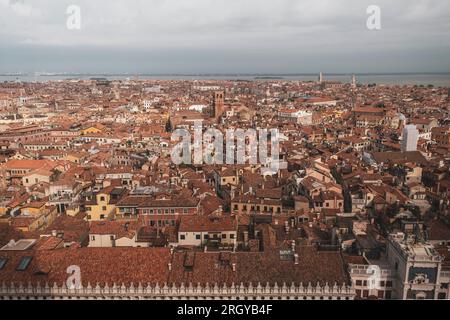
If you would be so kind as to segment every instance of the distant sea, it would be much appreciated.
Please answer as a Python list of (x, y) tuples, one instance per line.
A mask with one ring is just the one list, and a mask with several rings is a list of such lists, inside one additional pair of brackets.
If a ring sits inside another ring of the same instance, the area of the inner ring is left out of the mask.
[[(0, 82), (21, 80), (23, 82), (41, 82), (54, 81), (68, 79), (79, 79), (106, 78), (110, 80), (140, 79), (143, 80), (231, 80), (254, 81), (284, 81), (294, 80), (301, 81), (317, 81), (319, 74), (138, 74), (56, 74), (0, 74)], [(366, 84), (405, 85), (432, 85), (436, 87), (450, 87), (450, 73), (401, 73), (393, 74), (356, 74), (358, 83)], [(324, 74), (324, 79), (334, 81), (347, 82), (351, 82), (351, 74)]]

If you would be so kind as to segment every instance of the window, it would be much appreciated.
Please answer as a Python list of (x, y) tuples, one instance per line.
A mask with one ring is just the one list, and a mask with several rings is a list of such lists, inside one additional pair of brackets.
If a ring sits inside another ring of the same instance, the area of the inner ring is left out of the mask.
[(23, 257), (19, 263), (19, 264), (16, 269), (18, 271), (25, 271), (29, 265), (32, 259), (32, 257), (28, 256), (24, 257)]
[(227, 235), (226, 237), (226, 234), (222, 234), (222, 239), (226, 239)]
[(438, 300), (445, 300), (446, 298), (446, 293), (442, 293), (442, 292), (438, 294)]
[(180, 240), (185, 240), (185, 235), (180, 235)]
[(110, 237), (111, 242), (112, 241), (114, 240), (114, 236), (112, 234)]
[(5, 258), (0, 258), (0, 270), (2, 270), (6, 264), (8, 260)]
[(230, 239), (234, 239), (235, 238), (235, 234), (230, 234)]
[(205, 234), (204, 237), (204, 239), (209, 239), (209, 235), (207, 234)]
[(91, 241), (95, 241), (95, 236), (91, 236)]
[(199, 234), (196, 235), (196, 240), (201, 240), (201, 235)]
[(102, 206), (102, 211), (106, 211), (106, 206)]
[(165, 209), (164, 212), (166, 214), (170, 213), (169, 212), (169, 209)]
[(391, 291), (386, 291), (385, 294), (385, 299), (391, 299)]
[(100, 201), (105, 201), (105, 197), (103, 196), (101, 196), (100, 199)]
[(356, 284), (357, 286), (361, 286), (362, 285), (362, 281), (360, 280), (356, 280)]
[(392, 281), (386, 281), (386, 287), (392, 287), (393, 284)]

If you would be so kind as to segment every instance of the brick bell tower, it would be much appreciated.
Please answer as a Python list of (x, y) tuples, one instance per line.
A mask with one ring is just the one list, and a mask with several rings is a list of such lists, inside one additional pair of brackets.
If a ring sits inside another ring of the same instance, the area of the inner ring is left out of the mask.
[(224, 111), (224, 92), (222, 91), (216, 91), (215, 93), (214, 91), (213, 102), (213, 117), (217, 119), (221, 117)]

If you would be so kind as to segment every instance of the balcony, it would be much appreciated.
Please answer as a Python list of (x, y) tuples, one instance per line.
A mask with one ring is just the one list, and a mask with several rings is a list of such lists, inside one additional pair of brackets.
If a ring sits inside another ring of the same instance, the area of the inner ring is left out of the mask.
[(373, 273), (373, 269), (369, 270), (370, 267), (379, 267), (381, 272), (381, 276), (386, 277), (393, 277), (395, 276), (395, 272), (393, 270), (382, 267), (375, 265), (364, 265), (350, 264), (349, 266), (350, 270), (350, 274), (359, 275), (372, 275)]
[(71, 194), (63, 194), (61, 195), (50, 195), (49, 198), (49, 202), (58, 203), (68, 203), (72, 202), (76, 200)]

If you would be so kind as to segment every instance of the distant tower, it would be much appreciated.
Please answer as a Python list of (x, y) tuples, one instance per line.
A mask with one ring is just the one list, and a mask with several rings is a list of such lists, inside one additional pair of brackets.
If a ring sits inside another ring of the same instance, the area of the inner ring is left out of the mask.
[(117, 100), (120, 99), (120, 91), (118, 87), (118, 85), (119, 84), (115, 83), (112, 91), (113, 91), (115, 99)]
[(323, 74), (321, 71), (319, 74), (319, 83), (322, 83), (323, 81)]
[(218, 118), (222, 116), (224, 109), (224, 92), (222, 91), (216, 91), (215, 93), (214, 91), (213, 103), (214, 111), (213, 109), (214, 117), (214, 118)]
[(416, 127), (415, 125), (408, 125), (404, 127), (403, 132), (403, 136), (401, 146), (401, 151), (404, 152), (413, 151), (417, 151), (417, 145), (419, 136), (419, 132)]
[(352, 76), (352, 82), (351, 84), (352, 88), (356, 88), (357, 87), (357, 83), (356, 76), (354, 73)]

